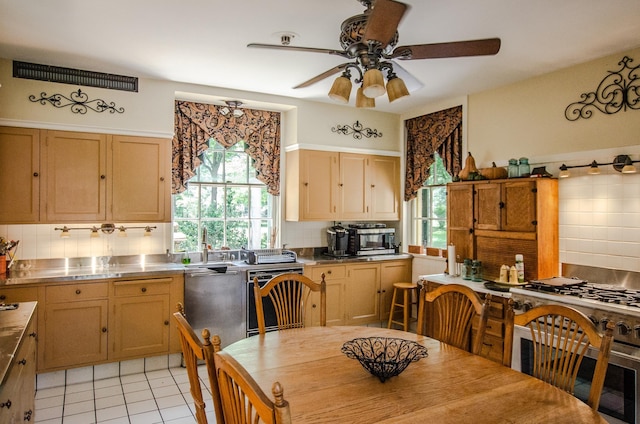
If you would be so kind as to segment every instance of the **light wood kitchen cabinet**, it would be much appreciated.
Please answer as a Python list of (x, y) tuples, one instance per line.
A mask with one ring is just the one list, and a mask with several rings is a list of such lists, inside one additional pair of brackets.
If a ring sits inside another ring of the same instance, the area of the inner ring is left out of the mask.
[(370, 159), (371, 166), (370, 179), (370, 192), (371, 218), (374, 220), (400, 220), (400, 161), (398, 157), (382, 156), (372, 156)]
[[(317, 282), (321, 281), (321, 274), (325, 272), (325, 279), (327, 286), (327, 325), (360, 325), (388, 320), (393, 289), (393, 283), (401, 281), (411, 281), (411, 260), (385, 260), (383, 261), (373, 261), (305, 266), (305, 275)], [(307, 310), (307, 319), (311, 319), (311, 325), (319, 325), (319, 311), (312, 309), (311, 313)], [(311, 305), (319, 301), (319, 294), (311, 293)]]
[(557, 180), (548, 178), (532, 179), (494, 180), (457, 183), (451, 183), (447, 185), (448, 203), (448, 243), (453, 243), (460, 258), (470, 258), (482, 261), (484, 279), (498, 279), (501, 264), (513, 265), (515, 261), (515, 254), (523, 254), (525, 265), (525, 280), (551, 277), (559, 273), (558, 228), (558, 195)]
[(108, 356), (107, 344), (108, 330), (108, 282), (85, 283), (50, 286), (45, 288), (45, 313), (43, 325), (43, 329), (40, 333), (43, 339), (42, 347), (39, 351), (39, 370), (51, 370), (86, 365), (106, 361)]
[(338, 180), (339, 174), (338, 153), (332, 152), (309, 150), (297, 150), (287, 153), (286, 158), (285, 189), (285, 209), (286, 219), (295, 221), (334, 220), (338, 218), (337, 204), (338, 200)]
[(107, 171), (107, 135), (103, 134), (60, 131), (45, 131), (45, 147), (42, 151), (44, 188), (42, 202), (45, 208), (45, 219), (49, 222), (60, 222), (103, 221), (107, 219), (106, 206), (107, 178), (110, 178)]
[(23, 223), (38, 222), (40, 218), (40, 131), (36, 129), (5, 127), (0, 126), (0, 184), (3, 199), (0, 203), (0, 222), (7, 223)]
[[(321, 265), (319, 266), (305, 267), (305, 274), (315, 282), (320, 283), (322, 274), (325, 273), (326, 291), (326, 323), (328, 326), (335, 325), (344, 325), (345, 321), (345, 301), (346, 279), (346, 265)], [(316, 292), (311, 292), (309, 304), (312, 306), (306, 310), (306, 321), (312, 326), (317, 326), (320, 322), (320, 313), (319, 309), (320, 301), (320, 295)]]
[(34, 301), (38, 301), (38, 289), (35, 287), (28, 287), (4, 286), (0, 288), (0, 303), (5, 304), (24, 302)]
[(350, 264), (347, 268), (347, 278), (346, 293), (347, 325), (360, 325), (380, 320), (380, 299), (381, 295), (380, 264), (372, 262), (358, 264)]
[[(33, 421), (35, 417), (35, 400), (36, 358), (36, 343), (37, 339), (36, 326), (36, 303), (24, 303), (20, 305), (23, 311), (28, 309), (30, 315), (26, 316), (26, 322), (19, 320), (24, 327), (23, 335), (12, 359), (8, 365), (7, 373), (0, 387), (0, 423), (20, 423)], [(12, 324), (7, 321), (7, 325)]]
[(473, 184), (463, 183), (447, 184), (447, 233), (448, 243), (456, 246), (456, 253), (462, 258), (475, 258), (474, 231), (474, 225)]
[(113, 304), (110, 316), (110, 326), (112, 330), (110, 336), (110, 351), (112, 359), (119, 359), (137, 357), (166, 353), (169, 349), (170, 313), (170, 292), (173, 278), (155, 278), (153, 279), (127, 280), (114, 281), (112, 285), (113, 289)]
[(398, 261), (385, 261), (380, 263), (381, 271), (381, 304), (380, 308), (381, 312), (380, 320), (387, 320), (391, 309), (391, 303), (393, 295), (393, 284), (397, 282), (411, 282), (411, 268), (409, 260), (400, 260)]
[(111, 193), (112, 215), (110, 219), (127, 222), (170, 221), (170, 171), (168, 154), (167, 141), (160, 139), (114, 135), (112, 142), (112, 164)]
[(351, 153), (340, 153), (309, 150), (298, 150), (287, 153), (285, 190), (286, 194), (286, 219), (291, 221), (336, 220), (399, 220), (400, 216), (399, 158)]
[(170, 222), (170, 142), (162, 139), (93, 133), (0, 127), (0, 183), (3, 188), (3, 202), (0, 206), (0, 224), (51, 222), (60, 223), (119, 221), (124, 222)]
[[(38, 292), (38, 301), (43, 312), (38, 318), (38, 331), (43, 341), (42, 347), (38, 352), (38, 373), (114, 361), (180, 352), (181, 348), (177, 328), (171, 325), (171, 316), (179, 302), (184, 304), (184, 274), (171, 274), (154, 277), (148, 277), (95, 280), (82, 282), (53, 284), (47, 283), (20, 288), (23, 297)], [(14, 289), (7, 289), (0, 292), (15, 299)]]

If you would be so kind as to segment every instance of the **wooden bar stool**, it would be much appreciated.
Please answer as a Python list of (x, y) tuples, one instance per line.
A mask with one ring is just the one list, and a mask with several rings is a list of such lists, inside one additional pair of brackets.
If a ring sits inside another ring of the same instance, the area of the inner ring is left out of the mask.
[[(407, 282), (398, 282), (393, 284), (394, 289), (392, 298), (392, 302), (389, 317), (388, 328), (392, 328), (392, 324), (401, 325), (404, 331), (409, 331), (409, 323), (411, 316), (412, 307), (414, 303), (413, 298), (413, 293), (417, 294), (414, 298), (418, 299), (417, 290), (418, 288), (417, 283)], [(398, 321), (394, 320), (394, 315), (396, 311), (396, 307), (401, 308), (403, 313), (403, 321)], [(402, 303), (397, 303), (398, 291), (402, 292)]]

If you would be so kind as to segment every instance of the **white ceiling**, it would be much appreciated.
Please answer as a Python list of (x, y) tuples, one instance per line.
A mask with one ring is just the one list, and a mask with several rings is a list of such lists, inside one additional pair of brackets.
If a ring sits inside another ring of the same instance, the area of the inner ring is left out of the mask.
[[(294, 86), (346, 61), (338, 56), (315, 53), (251, 49), (245, 46), (252, 42), (278, 44), (282, 31), (297, 34), (291, 45), (340, 50), (338, 39), (342, 20), (363, 12), (364, 8), (357, 0), (178, 0), (0, 0), (0, 56), (9, 59), (257, 92), (328, 102), (327, 93), (335, 76), (307, 88), (293, 90)], [(423, 85), (408, 97), (390, 105), (384, 96), (377, 99), (377, 110), (401, 113), (417, 106), (444, 98), (474, 93), (640, 46), (640, 0), (407, 0), (411, 7), (398, 28), (400, 45), (420, 44), (497, 37), (503, 41), (497, 56), (396, 61)], [(349, 104), (354, 105), (355, 91)]]

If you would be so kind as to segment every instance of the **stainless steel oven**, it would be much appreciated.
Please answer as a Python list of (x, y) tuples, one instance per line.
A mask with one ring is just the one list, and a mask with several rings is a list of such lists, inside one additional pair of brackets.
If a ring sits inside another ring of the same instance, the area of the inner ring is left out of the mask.
[[(640, 349), (616, 343), (614, 349), (612, 349), (599, 408), (599, 411), (609, 423), (640, 423), (640, 419), (637, 402), (637, 398), (640, 394)], [(532, 371), (533, 347), (529, 328), (517, 326), (514, 329), (513, 357), (512, 368), (531, 375)], [(575, 396), (586, 402), (589, 394), (590, 386), (597, 356), (597, 351), (590, 349), (580, 367), (575, 387)]]
[[(516, 314), (534, 307), (547, 304), (561, 304), (572, 307), (582, 312), (603, 331), (610, 321), (616, 325), (610, 358), (599, 408), (599, 411), (609, 423), (633, 423), (640, 424), (640, 273), (568, 264), (563, 264), (563, 277), (534, 281), (522, 287), (510, 289)], [(530, 331), (523, 327), (515, 326), (514, 335), (512, 368), (530, 374), (531, 370), (532, 347)], [(597, 351), (592, 349), (587, 354), (581, 366), (575, 389), (575, 396), (586, 401), (590, 387)]]
[[(273, 277), (285, 273), (294, 273), (303, 274), (304, 267), (302, 265), (290, 264), (283, 264), (279, 266), (267, 265), (260, 267), (251, 267), (247, 272), (247, 302), (246, 337), (258, 334), (258, 325), (255, 305), (254, 282), (254, 278), (258, 278), (258, 284), (262, 287)], [(265, 323), (266, 331), (273, 331), (277, 330), (277, 321), (275, 311), (273, 304), (269, 298), (263, 298), (263, 310), (265, 317)]]

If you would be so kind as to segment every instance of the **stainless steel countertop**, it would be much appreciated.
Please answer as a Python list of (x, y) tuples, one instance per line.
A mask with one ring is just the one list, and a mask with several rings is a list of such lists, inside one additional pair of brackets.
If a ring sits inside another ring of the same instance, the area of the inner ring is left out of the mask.
[(0, 386), (5, 383), (5, 379), (11, 367), (20, 346), (23, 340), (26, 336), (25, 331), (35, 312), (37, 302), (24, 302), (18, 304), (18, 309), (0, 311)]
[[(5, 275), (0, 276), (0, 287), (4, 286), (50, 282), (77, 281), (158, 276), (172, 274), (180, 274), (199, 267), (211, 267), (226, 266), (230, 269), (245, 270), (250, 267), (257, 267), (240, 260), (202, 263), (192, 263), (188, 265), (172, 262), (148, 262), (143, 264), (117, 260), (107, 266), (97, 265), (90, 265), (87, 260), (76, 261), (75, 265), (61, 266), (61, 260), (50, 260), (39, 264), (33, 264), (28, 261), (18, 264)], [(324, 255), (316, 255), (309, 257), (298, 257), (298, 263), (282, 264), (276, 264), (281, 266), (292, 265), (317, 265), (351, 263), (405, 259), (412, 259), (412, 254), (393, 254), (391, 255), (377, 255), (362, 257), (352, 257), (336, 258)], [(265, 263), (264, 268), (270, 265)]]

